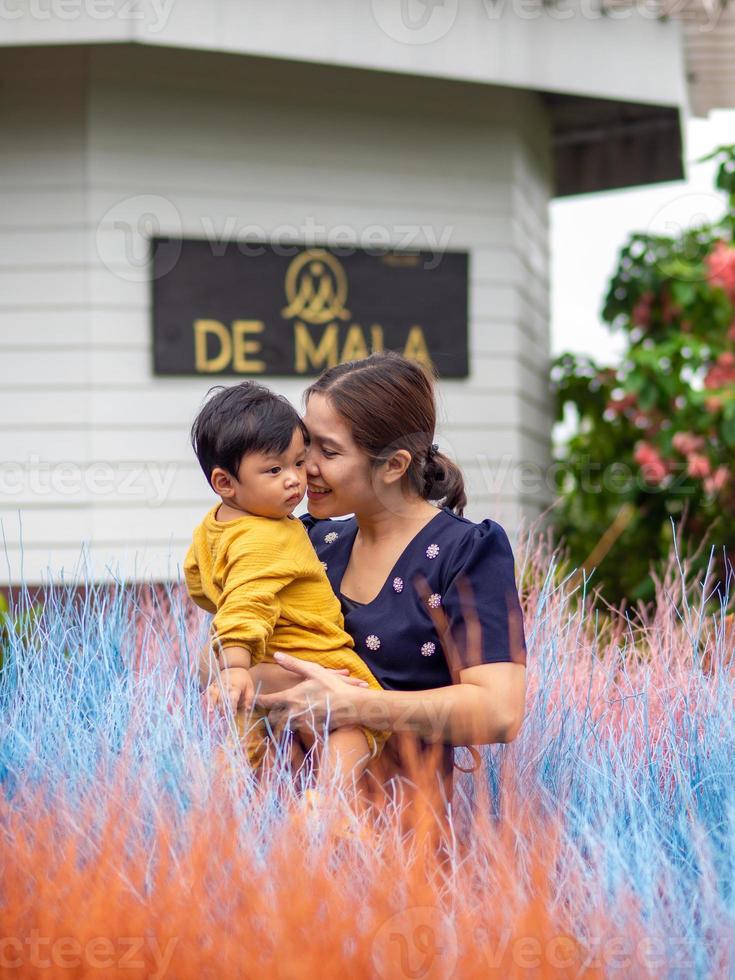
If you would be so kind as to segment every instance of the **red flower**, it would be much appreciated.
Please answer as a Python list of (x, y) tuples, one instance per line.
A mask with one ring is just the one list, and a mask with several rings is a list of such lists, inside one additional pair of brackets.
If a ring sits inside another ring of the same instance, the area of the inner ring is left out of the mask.
[(649, 327), (651, 316), (651, 309), (656, 295), (651, 291), (647, 289), (640, 297), (634, 306), (631, 315), (632, 322), (636, 325), (645, 328)]
[(703, 484), (706, 493), (710, 495), (716, 495), (728, 482), (731, 475), (726, 466), (721, 465), (709, 476), (705, 477)]
[(688, 456), (701, 450), (705, 446), (705, 441), (704, 437), (688, 432), (677, 432), (672, 439), (672, 445), (675, 450), (684, 456)]
[(710, 253), (705, 260), (708, 272), (707, 277), (710, 284), (714, 286), (719, 286), (724, 289), (731, 301), (735, 303), (735, 248), (722, 240), (718, 240)]
[(704, 380), (704, 386), (708, 389), (719, 389), (735, 383), (735, 354), (729, 351), (720, 354), (716, 362), (709, 370)]
[(641, 472), (647, 482), (656, 485), (660, 484), (669, 473), (671, 468), (669, 462), (663, 459), (656, 447), (642, 440), (636, 446), (634, 453), (634, 461), (640, 466)]
[(637, 399), (635, 394), (631, 393), (625, 395), (621, 398), (617, 399), (610, 399), (606, 405), (606, 409), (616, 414), (622, 415), (636, 404)]
[(662, 295), (662, 318), (665, 323), (670, 323), (677, 317), (681, 315), (683, 309), (677, 304), (673, 303), (669, 290), (665, 290)]
[(711, 466), (709, 458), (703, 454), (695, 453), (691, 453), (687, 459), (687, 474), (696, 478), (703, 478), (709, 476), (711, 472)]

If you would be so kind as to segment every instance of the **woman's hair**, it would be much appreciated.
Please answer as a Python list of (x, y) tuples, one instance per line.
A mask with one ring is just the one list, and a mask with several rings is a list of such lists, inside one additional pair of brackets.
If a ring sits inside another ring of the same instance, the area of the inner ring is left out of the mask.
[(195, 419), (191, 431), (191, 442), (203, 471), (210, 485), (213, 468), (220, 467), (235, 477), (241, 461), (247, 454), (259, 452), (280, 454), (288, 449), (295, 431), (300, 428), (306, 437), (306, 432), (297, 410), (284, 397), (253, 381), (245, 381), (229, 387), (217, 386), (209, 390), (207, 400)]
[(456, 464), (433, 448), (436, 414), (433, 377), (421, 365), (396, 353), (387, 351), (372, 354), (365, 359), (347, 362), (326, 370), (305, 392), (306, 402), (313, 393), (325, 394), (349, 426), (356, 445), (366, 453), (374, 463), (382, 463), (398, 450), (407, 450), (411, 455), (411, 462), (406, 475), (411, 486), (422, 498), (433, 501), (443, 501), (444, 505), (461, 515), (467, 502), (462, 472)]

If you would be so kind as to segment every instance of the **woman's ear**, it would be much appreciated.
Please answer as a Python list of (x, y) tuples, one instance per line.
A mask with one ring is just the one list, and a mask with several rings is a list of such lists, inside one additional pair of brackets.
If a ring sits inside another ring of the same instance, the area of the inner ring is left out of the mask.
[(391, 484), (401, 480), (407, 471), (411, 464), (412, 458), (410, 453), (406, 450), (398, 450), (389, 457), (384, 464), (384, 478), (387, 483)]
[(227, 471), (220, 467), (215, 467), (212, 471), (210, 479), (211, 485), (215, 493), (224, 498), (232, 497), (235, 491), (233, 478)]

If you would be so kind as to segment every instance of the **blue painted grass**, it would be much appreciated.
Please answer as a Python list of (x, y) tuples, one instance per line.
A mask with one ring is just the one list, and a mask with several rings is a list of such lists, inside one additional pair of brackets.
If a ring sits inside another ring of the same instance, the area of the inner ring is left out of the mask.
[[(650, 975), (679, 977), (731, 975), (735, 913), (735, 651), (726, 624), (727, 594), (714, 613), (707, 611), (706, 583), (687, 583), (678, 561), (659, 589), (659, 608), (643, 627), (624, 620), (604, 637), (584, 601), (585, 585), (572, 593), (554, 555), (535, 553), (534, 581), (524, 598), (528, 647), (529, 704), (522, 732), (513, 744), (483, 748), (481, 769), (458, 779), (448, 818), (448, 870), (437, 893), (456, 915), (468, 867), (491, 882), (501, 880), (489, 842), (472, 836), (493, 827), (511, 835), (514, 874), (520, 889), (533, 890), (534, 849), (543, 851), (545, 833), (556, 820), (562, 839), (551, 869), (553, 918), (587, 944), (592, 965), (613, 976), (617, 965), (608, 945), (602, 955), (594, 929), (602, 922), (624, 937), (632, 915), (659, 951)], [(152, 588), (116, 581), (109, 585), (49, 586), (35, 615), (33, 597), (24, 590), (11, 613), (27, 625), (8, 637), (0, 680), (0, 780), (4, 794), (0, 824), (5, 843), (19, 811), (30, 828), (42, 814), (27, 811), (30, 789), (41, 794), (34, 805), (63, 810), (59, 833), (84, 826), (90, 861), (112, 813), (125, 815), (129, 848), (144, 844), (151, 863), (143, 881), (151, 883), (161, 845), (182, 862), (191, 843), (191, 814), (229, 802), (236, 825), (247, 828), (251, 859), (267, 875), (275, 844), (304, 800), (283, 765), (258, 787), (232, 741), (232, 718), (212, 724), (204, 714), (194, 668), (208, 628), (176, 586)], [(353, 843), (354, 876), (365, 875), (399, 833), (398, 802), (382, 814), (370, 842)], [(305, 861), (320, 854), (323, 830), (315, 824), (304, 848)], [(172, 834), (163, 844), (155, 829), (164, 818)], [(346, 805), (337, 788), (329, 801), (335, 811)], [(232, 856), (223, 854), (220, 872), (225, 881)], [(410, 864), (416, 843), (406, 836), (406, 861)]]

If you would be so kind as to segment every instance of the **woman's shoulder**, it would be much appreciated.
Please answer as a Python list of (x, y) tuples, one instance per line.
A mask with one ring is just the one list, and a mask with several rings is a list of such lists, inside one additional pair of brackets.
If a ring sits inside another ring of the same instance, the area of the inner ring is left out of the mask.
[(477, 522), (461, 516), (444, 507), (443, 512), (446, 516), (443, 529), (447, 542), (445, 560), (447, 565), (457, 567), (480, 562), (494, 562), (505, 559), (513, 560), (513, 553), (508, 535), (504, 527), (497, 521), (489, 517)]
[(477, 522), (459, 515), (447, 508), (443, 508), (443, 512), (449, 520), (445, 522), (449, 535), (459, 543), (482, 542), (490, 542), (496, 539), (503, 540), (508, 540), (508, 536), (503, 526), (494, 519), (489, 517)]

